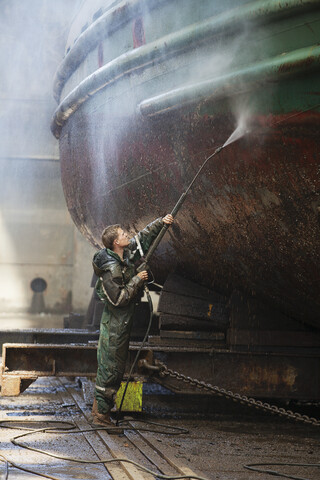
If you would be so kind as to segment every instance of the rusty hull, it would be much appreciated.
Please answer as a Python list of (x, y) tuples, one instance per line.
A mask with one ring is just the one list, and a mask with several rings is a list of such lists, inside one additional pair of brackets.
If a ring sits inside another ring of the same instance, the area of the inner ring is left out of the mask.
[[(152, 266), (157, 281), (162, 282), (170, 271), (176, 270), (196, 282), (227, 294), (237, 289), (265, 300), (294, 318), (319, 327), (320, 295), (320, 179), (319, 170), (320, 141), (319, 137), (320, 115), (312, 111), (298, 115), (258, 116), (252, 119), (254, 127), (251, 133), (226, 147), (208, 163), (205, 170), (192, 189), (173, 226), (156, 252)], [(234, 118), (221, 114), (216, 116), (176, 113), (167, 114), (165, 120), (134, 118), (125, 119), (131, 128), (125, 128), (126, 122), (115, 117), (109, 119), (107, 129), (98, 114), (79, 109), (64, 127), (60, 142), (62, 181), (69, 211), (81, 232), (94, 244), (99, 247), (101, 231), (107, 224), (120, 223), (133, 233), (153, 219), (170, 211), (206, 157), (226, 141), (235, 128)]]
[[(60, 143), (62, 182), (68, 208), (76, 225), (91, 243), (99, 247), (101, 232), (106, 225), (120, 223), (133, 234), (155, 218), (171, 211), (207, 156), (225, 143), (237, 127), (237, 118), (245, 112), (250, 119), (249, 134), (227, 146), (210, 161), (190, 192), (172, 227), (157, 250), (152, 265), (156, 280), (160, 284), (173, 271), (199, 284), (228, 296), (236, 290), (260, 299), (284, 314), (315, 327), (320, 327), (320, 173), (319, 105), (320, 39), (319, 0), (263, 1), (232, 1), (225, 5), (211, 0), (200, 2), (181, 0), (177, 3), (166, 0), (148, 2), (150, 9), (147, 15), (141, 1), (107, 3), (101, 0), (101, 15), (82, 24), (81, 16), (75, 20), (66, 55), (57, 72), (54, 91), (59, 104), (50, 127)], [(137, 19), (142, 29), (139, 41), (135, 30)]]

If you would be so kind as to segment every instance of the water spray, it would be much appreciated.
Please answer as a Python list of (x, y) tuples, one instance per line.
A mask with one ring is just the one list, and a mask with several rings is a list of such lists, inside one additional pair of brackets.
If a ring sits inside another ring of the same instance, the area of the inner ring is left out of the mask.
[[(183, 192), (173, 209), (171, 213), (172, 216), (175, 217), (180, 209), (186, 198), (188, 193), (206, 165), (209, 160), (218, 154), (228, 145), (236, 141), (242, 137), (249, 132), (244, 122), (240, 122), (238, 126), (223, 145), (217, 148), (203, 163), (187, 188), (185, 192)], [(152, 244), (143, 260), (143, 262), (137, 269), (138, 272), (140, 272), (147, 269), (147, 265), (154, 252), (158, 246), (170, 225), (165, 224), (162, 228), (160, 232), (157, 237)]]
[[(221, 152), (225, 145), (219, 147), (205, 160), (196, 174), (187, 188), (185, 192), (183, 192), (176, 204), (171, 212), (171, 216), (175, 217), (183, 204), (186, 198), (188, 193), (204, 168), (209, 160), (216, 155)], [(138, 267), (137, 271), (139, 272), (147, 269), (147, 265), (154, 252), (158, 246), (170, 225), (164, 224), (160, 232), (152, 244), (147, 253), (142, 264)]]

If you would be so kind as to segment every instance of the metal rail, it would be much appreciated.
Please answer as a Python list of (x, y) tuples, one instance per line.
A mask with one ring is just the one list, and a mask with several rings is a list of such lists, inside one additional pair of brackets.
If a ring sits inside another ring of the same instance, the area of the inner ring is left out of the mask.
[(21, 343), (26, 344), (46, 344), (50, 345), (61, 344), (86, 344), (91, 341), (99, 340), (99, 332), (95, 332), (80, 328), (63, 328), (59, 329), (51, 328), (53, 329), (39, 328), (30, 328), (26, 329), (14, 329), (1, 331), (0, 342), (0, 350), (5, 343), (17, 344)]
[[(287, 398), (318, 401), (320, 397), (319, 383), (320, 367), (318, 352), (297, 354), (284, 352), (276, 353), (232, 351), (222, 348), (216, 348), (213, 341), (194, 340), (187, 342), (189, 346), (173, 347), (159, 344), (144, 346), (141, 359), (151, 356), (165, 362), (170, 369), (177, 371), (187, 371), (190, 377), (197, 378), (252, 397), (271, 398)], [(50, 345), (6, 344), (3, 353), (3, 359), (0, 373), (1, 395), (17, 396), (23, 391), (38, 377), (44, 376), (95, 377), (97, 365), (95, 344), (87, 345)], [(167, 376), (158, 382), (173, 391), (182, 392), (180, 383), (175, 377)], [(183, 393), (202, 392), (188, 383), (183, 383)], [(141, 344), (130, 344), (128, 365)], [(259, 372), (254, 376), (249, 377), (252, 371)], [(165, 341), (171, 340), (177, 343), (177, 339), (163, 339)]]

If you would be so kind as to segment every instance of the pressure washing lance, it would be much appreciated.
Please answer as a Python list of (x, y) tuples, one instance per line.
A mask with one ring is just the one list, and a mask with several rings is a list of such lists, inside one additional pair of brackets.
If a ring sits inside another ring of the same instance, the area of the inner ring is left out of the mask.
[[(219, 153), (227, 146), (233, 143), (252, 131), (247, 125), (248, 121), (248, 115), (243, 115), (239, 120), (238, 125), (236, 128), (223, 145), (217, 148), (204, 162), (186, 190), (180, 197), (170, 214), (175, 217), (180, 209), (185, 200), (187, 195), (190, 190), (205, 166), (210, 159)], [(144, 258), (142, 263), (137, 269), (138, 273), (148, 268), (148, 263), (154, 252), (158, 246), (170, 225), (165, 224), (157, 237), (152, 244), (147, 254)], [(292, 118), (312, 110), (316, 108), (320, 107), (320, 103), (305, 110), (294, 114), (287, 118), (274, 123), (270, 126), (278, 125)]]
[[(173, 209), (171, 213), (172, 216), (175, 217), (180, 209), (186, 198), (188, 193), (206, 165), (209, 160), (213, 157), (221, 152), (224, 148), (242, 137), (246, 134), (250, 132), (246, 125), (246, 118), (241, 118), (237, 127), (222, 146), (218, 147), (203, 163), (187, 188), (185, 192), (183, 192)], [(138, 272), (148, 269), (148, 263), (169, 227), (170, 225), (165, 224), (162, 228), (156, 239), (153, 242), (142, 262), (137, 269)]]
[[(217, 148), (204, 162), (200, 168), (187, 188), (185, 192), (183, 192), (173, 209), (171, 213), (172, 216), (175, 217), (186, 199), (187, 195), (190, 190), (205, 166), (210, 159), (219, 153), (220, 153), (226, 144)], [(153, 242), (142, 262), (137, 269), (138, 272), (140, 272), (148, 269), (148, 263), (169, 227), (171, 225), (165, 224), (164, 225), (156, 238)]]
[[(251, 129), (247, 127), (247, 122), (248, 118), (244, 117), (239, 119), (240, 120), (237, 127), (224, 144), (216, 149), (203, 163), (187, 188), (182, 194), (170, 214), (175, 217), (186, 199), (188, 193), (210, 159), (219, 153), (227, 146), (241, 138), (252, 131)], [(149, 290), (146, 282), (144, 283), (144, 289), (147, 296), (150, 309), (150, 318), (148, 327), (146, 333), (134, 360), (129, 375), (124, 391), (118, 412), (117, 423), (118, 424), (120, 414), (130, 378), (139, 356), (148, 336), (151, 326), (153, 311), (153, 305)], [(142, 262), (136, 270), (139, 272), (146, 270), (148, 271), (148, 263), (169, 227), (171, 225), (164, 224), (156, 239), (154, 240), (145, 257), (142, 257)], [(287, 118), (274, 123), (273, 126), (278, 125), (302, 114), (320, 107), (320, 103), (305, 110), (294, 114)]]
[[(126, 393), (131, 376), (141, 351), (147, 339), (151, 327), (153, 312), (153, 305), (147, 282), (144, 282), (144, 290), (146, 294), (150, 311), (150, 315), (148, 327), (139, 349), (132, 364), (124, 390), (118, 411), (116, 425), (119, 423), (119, 418)], [(203, 163), (187, 188), (181, 195), (173, 209), (171, 215), (175, 217), (186, 199), (188, 193), (199, 176), (209, 160), (220, 152), (227, 144), (232, 143), (227, 141), (224, 145), (217, 148)], [(164, 224), (158, 235), (150, 247), (145, 257), (141, 257), (141, 264), (137, 268), (137, 272), (149, 270), (148, 263), (153, 254), (170, 226), (169, 224)]]
[[(185, 191), (181, 195), (174, 207), (171, 213), (174, 219), (186, 199), (188, 193), (194, 184), (204, 168), (210, 159), (220, 153), (226, 146), (231, 144), (250, 132), (246, 124), (246, 118), (241, 118), (237, 127), (224, 144), (220, 146), (210, 155), (205, 160)], [(130, 379), (135, 366), (139, 357), (141, 351), (148, 337), (151, 326), (153, 313), (153, 305), (147, 282), (144, 282), (144, 290), (149, 304), (150, 314), (149, 323), (144, 337), (138, 350), (128, 376), (118, 411), (116, 424), (118, 425), (121, 411), (123, 403)], [(148, 263), (169, 227), (169, 224), (164, 224), (158, 235), (151, 245), (145, 257), (141, 256), (141, 263), (137, 268), (137, 272), (146, 271), (144, 270), (150, 271)]]

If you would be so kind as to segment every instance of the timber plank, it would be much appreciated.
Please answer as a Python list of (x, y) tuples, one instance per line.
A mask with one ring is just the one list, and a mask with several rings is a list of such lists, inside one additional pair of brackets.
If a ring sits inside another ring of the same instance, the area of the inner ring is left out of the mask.
[(183, 295), (197, 298), (202, 299), (213, 302), (225, 302), (226, 300), (224, 296), (214, 291), (202, 286), (176, 274), (170, 274), (166, 280), (163, 287), (163, 291), (174, 293), (179, 295)]
[(198, 298), (181, 295), (163, 291), (160, 296), (158, 310), (162, 313), (201, 319), (204, 320), (210, 320), (212, 324), (218, 327), (225, 327), (229, 321), (229, 315), (225, 304), (221, 303), (213, 303)]
[[(117, 464), (115, 463), (106, 465), (106, 467), (112, 474), (114, 479), (122, 479), (122, 477), (116, 476), (119, 474), (126, 474), (123, 479), (137, 480), (150, 480), (154, 478), (153, 476), (138, 469), (136, 466), (126, 462), (119, 462), (119, 465), (121, 465), (122, 469), (114, 474), (112, 473)], [(109, 435), (105, 430), (97, 430), (96, 433), (100, 438), (107, 449), (113, 458), (127, 458), (124, 452), (124, 443), (122, 438), (117, 435)], [(67, 391), (78, 405), (87, 420), (90, 414), (90, 412), (82, 397), (79, 393), (72, 389), (67, 388)], [(139, 460), (136, 460), (139, 464)]]
[(248, 345), (271, 346), (281, 346), (304, 347), (320, 347), (320, 335), (316, 335), (314, 332), (292, 331), (286, 331), (288, 332), (273, 330), (255, 330), (229, 329), (227, 333), (228, 343), (231, 345)]
[(226, 339), (224, 333), (220, 332), (211, 332), (189, 331), (168, 331), (162, 330), (164, 331), (160, 331), (160, 338), (174, 338), (181, 339), (204, 340), (213, 340), (211, 341), (218, 340), (222, 340)]
[[(114, 458), (113, 457), (110, 451), (106, 450), (106, 445), (98, 435), (94, 433), (83, 433), (84, 437), (93, 449), (95, 453), (100, 460), (105, 459), (109, 455), (110, 459)], [(104, 464), (107, 472), (112, 476), (108, 478), (113, 478), (121, 480), (129, 480), (130, 478), (123, 470), (120, 465), (121, 464)], [(61, 397), (65, 403), (70, 403), (70, 401), (76, 401), (70, 393), (69, 393), (64, 381), (61, 379), (55, 378), (57, 379), (51, 379), (51, 382), (55, 387), (57, 383), (63, 385), (64, 389), (59, 391), (58, 393)], [(79, 417), (79, 415), (72, 415), (72, 419), (79, 429), (84, 429), (93, 428), (91, 424), (87, 420), (86, 416), (81, 408), (83, 416)]]
[(161, 314), (159, 317), (159, 328), (165, 330), (172, 330), (193, 331), (191, 330), (200, 331), (211, 331), (213, 327), (212, 325), (212, 321), (210, 320), (192, 319), (194, 318), (179, 316), (180, 315)]

